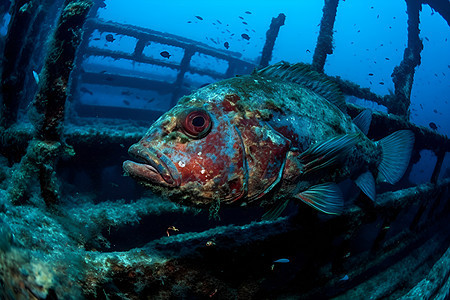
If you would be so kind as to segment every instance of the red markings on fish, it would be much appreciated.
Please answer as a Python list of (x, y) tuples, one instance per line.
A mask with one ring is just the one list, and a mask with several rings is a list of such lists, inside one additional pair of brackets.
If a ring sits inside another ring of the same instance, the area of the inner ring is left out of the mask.
[[(364, 135), (364, 124), (370, 123), (371, 114), (364, 111), (352, 121), (345, 113), (345, 103), (337, 87), (325, 77), (321, 81), (317, 80), (322, 74), (312, 71), (308, 65), (281, 63), (257, 71), (253, 74), (227, 79), (196, 91), (180, 100), (178, 104), (156, 121), (138, 143), (130, 147), (129, 153), (142, 162), (125, 161), (123, 166), (126, 173), (157, 192), (178, 203), (200, 207), (210, 207), (212, 213), (217, 213), (219, 203), (258, 204), (272, 209), (264, 215), (270, 218), (277, 217), (286, 206), (287, 199), (296, 199), (328, 214), (340, 214), (344, 208), (344, 199), (337, 183), (355, 177), (355, 182), (370, 199), (375, 200), (375, 179), (372, 174), (382, 173), (383, 179), (393, 184), (400, 179), (407, 167), (414, 142), (414, 135), (408, 130), (398, 131), (375, 143)], [(403, 157), (398, 157), (398, 153), (404, 153)]]
[(230, 94), (225, 96), (223, 101), (222, 102), (223, 110), (224, 112), (237, 111), (236, 103), (240, 100), (240, 97), (238, 95), (234, 94)]

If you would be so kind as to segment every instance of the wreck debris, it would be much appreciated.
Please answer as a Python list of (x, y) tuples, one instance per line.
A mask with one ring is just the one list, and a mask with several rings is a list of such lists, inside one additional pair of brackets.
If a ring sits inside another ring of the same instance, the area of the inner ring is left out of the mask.
[(317, 71), (323, 73), (326, 59), (327, 55), (333, 53), (333, 29), (339, 0), (325, 0), (322, 19), (320, 25), (320, 30), (313, 57), (312, 68)]
[[(224, 299), (281, 296), (287, 298), (300, 295), (305, 298), (366, 297), (368, 288), (376, 286), (371, 297), (378, 298), (393, 296), (419, 297), (446, 296), (448, 292), (450, 270), (448, 245), (449, 241), (449, 179), (437, 181), (444, 156), (450, 149), (449, 139), (427, 128), (411, 124), (402, 116), (374, 113), (370, 137), (377, 139), (394, 130), (408, 128), (414, 131), (417, 141), (416, 150), (432, 149), (438, 157), (430, 183), (392, 192), (380, 193), (376, 204), (358, 198), (341, 217), (325, 220), (306, 209), (296, 216), (284, 217), (272, 222), (255, 222), (245, 225), (226, 225), (204, 231), (179, 234), (154, 240), (131, 250), (107, 253), (109, 230), (133, 225), (138, 228), (142, 219), (171, 213), (181, 217), (195, 212), (168, 203), (146, 198), (85, 204), (75, 193), (67, 202), (59, 202), (58, 183), (55, 177), (55, 165), (61, 155), (74, 152), (65, 143), (89, 153), (103, 153), (138, 140), (147, 127), (101, 122), (95, 124), (68, 125), (62, 131), (65, 91), (67, 77), (60, 80), (43, 71), (46, 82), (40, 84), (62, 83), (53, 93), (59, 97), (55, 103), (57, 110), (49, 109), (46, 96), (54, 91), (42, 87), (35, 103), (37, 135), (25, 124), (18, 124), (1, 131), (0, 148), (10, 145), (15, 149), (13, 161), (23, 154), (21, 163), (13, 167), (9, 194), (0, 189), (0, 252), (1, 294), (11, 298), (62, 298), (70, 294), (72, 298), (96, 298), (191, 297)], [(348, 82), (336, 79), (345, 93), (368, 99), (388, 107), (395, 98), (382, 97)], [(42, 197), (34, 196), (31, 205), (21, 205), (32, 178), (40, 180)], [(142, 53), (149, 30), (137, 43), (132, 59), (146, 59)], [(289, 257), (289, 272), (283, 272), (284, 265), (271, 270), (272, 262), (281, 257)], [(348, 105), (349, 114), (354, 117), (361, 111), (360, 107)], [(98, 169), (106, 165), (104, 155), (98, 155)], [(115, 28), (131, 31), (128, 26), (111, 26)], [(392, 277), (394, 271), (409, 277)], [(367, 236), (368, 228), (373, 230), (374, 236)], [(87, 1), (65, 1), (73, 4)], [(436, 261), (431, 271), (427, 266)], [(40, 204), (43, 197), (47, 206)]]
[(272, 58), (272, 54), (275, 42), (279, 32), (281, 26), (283, 26), (285, 21), (286, 16), (282, 13), (280, 13), (277, 18), (272, 18), (272, 20), (269, 28), (266, 33), (266, 39), (265, 44), (262, 51), (262, 55), (259, 64), (259, 68), (263, 68), (268, 66)]
[(392, 76), (395, 88), (395, 98), (391, 98), (387, 106), (389, 113), (393, 113), (409, 120), (409, 110), (411, 93), (415, 71), (415, 67), (419, 66), (421, 62), (420, 54), (423, 48), (423, 44), (419, 36), (419, 13), (422, 4), (415, 0), (407, 0), (408, 28), (408, 44), (404, 52), (403, 59), (400, 64), (401, 65), (395, 67)]
[(62, 152), (71, 153), (72, 149), (67, 146), (62, 146), (61, 138), (67, 93), (67, 85), (78, 45), (81, 41), (82, 28), (87, 14), (92, 4), (90, 0), (66, 0), (53, 37), (41, 76), (38, 92), (33, 102), (33, 109), (30, 113), (30, 118), (33, 122), (36, 129), (35, 140), (29, 144), (27, 152), (22, 159), (18, 169), (13, 174), (9, 191), (13, 204), (23, 201), (24, 194), (32, 177), (38, 176), (44, 201), (49, 205), (59, 202), (58, 186), (54, 170), (57, 160)]

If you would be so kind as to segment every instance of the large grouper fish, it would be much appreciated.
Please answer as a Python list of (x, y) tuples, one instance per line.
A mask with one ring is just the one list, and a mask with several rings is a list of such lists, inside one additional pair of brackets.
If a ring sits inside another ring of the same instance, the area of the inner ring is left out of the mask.
[(208, 85), (180, 99), (177, 105), (158, 119), (139, 142), (130, 147), (129, 154), (139, 162), (125, 161), (123, 167), (125, 172), (145, 185), (178, 203), (200, 207), (216, 207), (220, 204), (246, 205), (255, 203), (267, 207), (267, 218), (273, 218), (280, 214), (289, 200), (296, 199), (328, 214), (340, 214), (344, 207), (344, 198), (337, 183), (349, 178), (372, 200), (376, 199), (375, 179), (393, 184), (400, 180), (408, 166), (414, 142), (414, 134), (408, 130), (401, 130), (375, 142), (366, 137), (372, 116), (370, 110), (365, 110), (353, 120), (345, 113), (345, 100), (337, 86), (324, 75), (314, 71), (306, 64), (292, 64), (281, 62), (248, 75), (236, 77)]

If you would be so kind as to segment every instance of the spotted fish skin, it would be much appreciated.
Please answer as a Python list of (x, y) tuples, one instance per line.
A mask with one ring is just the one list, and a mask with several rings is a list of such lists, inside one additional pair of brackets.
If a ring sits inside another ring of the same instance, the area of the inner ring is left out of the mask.
[(380, 165), (386, 164), (386, 153), (399, 150), (404, 157), (393, 176), (384, 167), (385, 177), (392, 183), (400, 178), (408, 163), (414, 138), (410, 132), (402, 132), (385, 141), (373, 142), (365, 135), (344, 111), (345, 105), (343, 98), (336, 86), (311, 71), (303, 64), (292, 65), (280, 63), (249, 75), (236, 77), (208, 85), (179, 100), (178, 104), (155, 122), (141, 140), (130, 148), (129, 153), (143, 163), (124, 162), (125, 172), (153, 190), (160, 192), (174, 201), (189, 205), (206, 206), (215, 202), (240, 204), (249, 203), (278, 207), (276, 215), (281, 211), (286, 199), (297, 199), (321, 211), (332, 214), (342, 213), (343, 199), (336, 183), (348, 178), (353, 179), (370, 198), (375, 198), (374, 176), (378, 175)]

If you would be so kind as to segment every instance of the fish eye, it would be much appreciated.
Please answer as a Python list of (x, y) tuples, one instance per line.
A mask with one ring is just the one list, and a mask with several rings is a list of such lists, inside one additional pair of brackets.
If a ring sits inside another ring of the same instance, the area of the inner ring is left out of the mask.
[(192, 138), (196, 139), (200, 139), (207, 135), (211, 127), (211, 120), (209, 114), (203, 109), (192, 109), (186, 111), (180, 115), (179, 122), (180, 127), (185, 134)]

